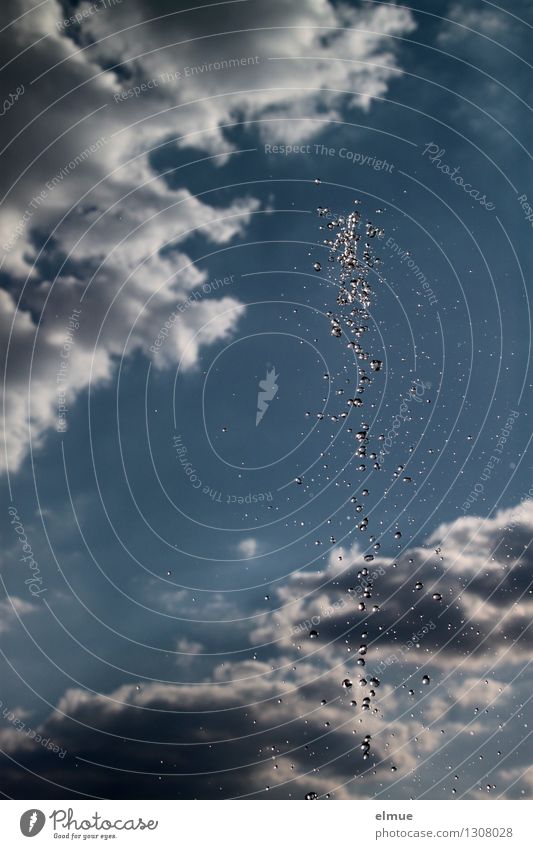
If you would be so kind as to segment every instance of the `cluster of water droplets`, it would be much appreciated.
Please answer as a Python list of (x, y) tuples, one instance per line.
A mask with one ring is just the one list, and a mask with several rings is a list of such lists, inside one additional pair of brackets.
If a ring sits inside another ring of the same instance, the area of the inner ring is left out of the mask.
[[(320, 218), (328, 221), (320, 227), (328, 231), (323, 243), (329, 250), (329, 261), (336, 284), (336, 309), (326, 313), (329, 320), (331, 334), (345, 344), (355, 359), (354, 368), (356, 379), (353, 391), (349, 392), (346, 401), (346, 409), (329, 418), (339, 422), (346, 418), (351, 408), (358, 409), (364, 407), (364, 394), (383, 367), (383, 362), (365, 349), (364, 342), (371, 320), (370, 311), (375, 297), (370, 277), (379, 279), (375, 272), (381, 264), (373, 249), (371, 239), (383, 236), (383, 231), (369, 222), (362, 226), (361, 215), (357, 209), (344, 216), (333, 216), (329, 207), (319, 207), (317, 211)], [(368, 463), (374, 472), (380, 470), (377, 452), (370, 450), (370, 425), (362, 420), (358, 429), (348, 428), (348, 432), (353, 438), (353, 466), (357, 472), (366, 472)], [(359, 596), (354, 587), (348, 587), (348, 594), (353, 598), (359, 612), (365, 613), (373, 592), (373, 576), (366, 564), (371, 563), (381, 545), (371, 535), (372, 550), (363, 555), (364, 565), (356, 575), (361, 592)], [(367, 679), (364, 675), (368, 645), (361, 641), (354, 664), (360, 676), (355, 682), (364, 694), (359, 706), (362, 711), (370, 711), (380, 680), (374, 674)], [(364, 506), (354, 494), (349, 500), (354, 506), (356, 528), (366, 533), (370, 519), (364, 515)], [(366, 734), (360, 746), (363, 760), (369, 759), (371, 752), (371, 736)], [(341, 688), (351, 695), (355, 684), (349, 677), (341, 680)], [(321, 263), (315, 262), (313, 266), (316, 272), (322, 272)], [(350, 707), (358, 708), (357, 699), (350, 699)], [(318, 635), (315, 630), (308, 635), (315, 639)], [(378, 612), (378, 605), (372, 605), (372, 612)], [(363, 489), (361, 495), (368, 496), (368, 489)], [(295, 482), (302, 485), (303, 481), (299, 476)], [(402, 535), (398, 530), (395, 535), (396, 540)], [(362, 640), (368, 635), (364, 630)], [(314, 798), (310, 793), (305, 798)]]
[[(329, 250), (327, 278), (336, 285), (336, 308), (326, 313), (332, 336), (347, 347), (353, 358), (354, 375), (345, 381), (352, 386), (349, 390), (339, 389), (334, 393), (344, 401), (344, 408), (329, 415), (323, 411), (316, 414), (319, 420), (325, 420), (341, 425), (349, 414), (364, 407), (366, 393), (383, 368), (383, 362), (364, 346), (371, 321), (371, 311), (375, 297), (374, 286), (379, 285), (381, 261), (374, 251), (372, 240), (383, 237), (384, 231), (369, 221), (363, 223), (360, 212), (356, 209), (348, 214), (335, 216), (328, 207), (318, 207), (317, 212), (321, 222), (320, 230), (327, 231), (323, 244)], [(341, 690), (350, 696), (350, 707), (378, 714), (378, 708), (372, 705), (381, 680), (374, 675), (365, 678), (368, 646), (364, 641), (368, 634), (364, 629), (354, 663), (359, 678), (345, 678), (340, 681)], [(348, 595), (353, 601), (356, 610), (365, 616), (379, 611), (379, 605), (369, 603), (373, 595), (375, 573), (371, 572), (366, 564), (371, 564), (380, 548), (380, 542), (372, 534), (362, 558), (364, 563), (357, 574), (358, 588), (348, 587)], [(371, 448), (373, 439), (368, 422), (362, 419), (357, 427), (347, 427), (347, 433), (353, 442), (353, 457), (349, 468), (360, 473), (378, 473), (381, 469), (379, 452)], [(364, 499), (370, 492), (366, 488), (361, 491), (361, 500), (355, 493), (349, 498), (354, 511), (354, 528), (361, 533), (366, 533), (369, 527), (369, 517), (365, 515)], [(371, 758), (371, 736), (366, 733), (359, 747), (364, 760)], [(403, 475), (404, 467), (399, 465), (393, 476), (407, 483), (412, 479)], [(352, 696), (356, 688), (364, 694), (359, 704)], [(317, 273), (322, 272), (322, 264), (316, 260), (312, 266)], [(403, 534), (397, 528), (393, 533), (394, 541), (400, 540)], [(309, 638), (318, 639), (319, 633), (314, 627), (309, 633)], [(306, 483), (301, 475), (294, 479), (297, 486)], [(423, 675), (421, 682), (424, 686), (430, 683), (429, 676)], [(310, 799), (317, 798), (317, 793), (308, 793), (305, 798)], [(439, 601), (443, 598), (439, 593), (433, 593), (433, 599)], [(418, 580), (415, 589), (420, 591), (424, 585)], [(384, 440), (384, 434), (378, 434), (377, 443)], [(331, 381), (331, 375), (325, 374), (323, 379)]]

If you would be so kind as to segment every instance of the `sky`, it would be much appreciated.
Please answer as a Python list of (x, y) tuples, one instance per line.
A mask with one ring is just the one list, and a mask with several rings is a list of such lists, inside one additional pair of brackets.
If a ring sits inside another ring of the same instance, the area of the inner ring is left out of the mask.
[[(533, 593), (529, 279), (532, 271), (531, 4), (420, 0), (415, 6), (369, 0), (233, 0), (195, 5), (149, 0), (4, 0), (1, 26), (0, 327), (3, 373), (0, 641), (0, 789), (4, 798), (521, 799), (533, 796), (531, 673)], [(342, 285), (347, 266), (335, 237), (357, 257), (355, 290), (369, 294), (344, 302)]]

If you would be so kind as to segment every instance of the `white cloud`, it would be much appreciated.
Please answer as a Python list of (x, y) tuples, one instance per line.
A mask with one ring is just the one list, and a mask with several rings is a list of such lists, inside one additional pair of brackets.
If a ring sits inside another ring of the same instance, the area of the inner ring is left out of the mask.
[[(306, 653), (329, 650), (357, 620), (357, 605), (363, 598), (364, 583), (355, 573), (366, 566), (379, 599), (382, 634), (375, 644), (381, 655), (376, 660), (397, 655), (403, 664), (421, 664), (421, 652), (405, 648), (419, 629), (433, 625), (420, 641), (426, 663), (447, 670), (452, 656), (464, 673), (522, 664), (530, 652), (533, 638), (529, 626), (533, 613), (530, 542), (533, 537), (533, 500), (527, 499), (488, 518), (475, 516), (461, 517), (438, 527), (427, 540), (427, 547), (408, 548), (392, 570), (390, 559), (377, 555), (371, 564), (364, 563), (362, 553), (356, 546), (349, 552), (337, 547), (331, 551), (328, 569), (293, 574), (286, 583), (275, 589), (278, 606), (272, 615), (262, 617), (250, 636), (255, 645), (270, 641), (285, 649), (300, 643)], [(439, 547), (443, 560), (435, 567), (435, 546)], [(318, 644), (308, 639), (311, 629), (319, 632)], [(413, 595), (416, 580), (421, 580), (424, 587)], [(442, 603), (432, 597), (436, 590), (443, 595)]]
[[(90, 280), (69, 362), (67, 403), (71, 404), (82, 390), (111, 379), (117, 359), (139, 350), (146, 354), (177, 304), (207, 279), (178, 245), (194, 233), (215, 245), (224, 245), (242, 234), (259, 202), (245, 195), (220, 208), (193, 196), (184, 188), (173, 189), (151, 170), (148, 152), (174, 135), (178, 147), (194, 146), (226, 157), (233, 148), (222, 127), (235, 121), (269, 120), (258, 125), (266, 139), (309, 139), (321, 125), (314, 119), (337, 116), (344, 100), (367, 110), (374, 95), (382, 95), (397, 70), (390, 35), (409, 33), (415, 25), (409, 12), (396, 6), (355, 8), (330, 4), (327, 0), (308, 0), (296, 6), (277, 0), (268, 4), (246, 3), (168, 16), (147, 25), (140, 23), (154, 15), (149, 3), (131, 0), (89, 16), (82, 24), (75, 44), (72, 27), (57, 29), (64, 15), (58, 1), (39, 5), (0, 35), (0, 45), (7, 60), (24, 51), (24, 63), (12, 59), (13, 88), (22, 81), (26, 92), (3, 118), (7, 136), (18, 134), (3, 155), (0, 220), (6, 251), (2, 268), (17, 279), (13, 294), (0, 289), (3, 308), (1, 346), (9, 352), (6, 397), (7, 456), (1, 451), (0, 468), (16, 471), (26, 456), (30, 437), (37, 448), (56, 418), (57, 396), (56, 377), (67, 318)], [(232, 334), (244, 307), (227, 293), (225, 298), (199, 300), (177, 318), (153, 363), (163, 368), (183, 357), (184, 369), (196, 365), (199, 348)], [(113, 100), (116, 93), (175, 69), (182, 71), (182, 78), (121, 102)], [(37, 261), (42, 237), (54, 232), (44, 258), (71, 259), (53, 282)], [(252, 64), (186, 75), (185, 69), (245, 55), (254, 58)], [(8, 0), (5, 13), (9, 20), (27, 9), (18, 0)], [(109, 68), (121, 62), (131, 75), (129, 79)], [(15, 303), (27, 277), (19, 311)], [(211, 28), (218, 38), (206, 38)]]
[[(427, 775), (424, 770), (443, 751), (448, 763), (460, 763), (494, 727), (490, 716), (481, 711), (473, 723), (469, 704), (451, 721), (446, 712), (455, 702), (430, 691), (418, 693), (415, 703), (404, 689), (383, 683), (372, 703), (377, 709), (363, 712), (360, 703), (367, 690), (346, 690), (341, 687), (342, 672), (320, 657), (295, 664), (291, 655), (277, 657), (277, 664), (256, 661), (228, 662), (216, 666), (205, 680), (194, 685), (148, 682), (141, 686), (125, 684), (109, 692), (96, 694), (75, 688), (66, 691), (40, 732), (86, 760), (82, 792), (94, 792), (91, 782), (98, 782), (99, 792), (107, 795), (115, 773), (98, 767), (92, 772), (90, 762), (117, 765), (128, 771), (131, 781), (149, 782), (156, 771), (152, 746), (146, 744), (123, 748), (123, 739), (160, 740), (156, 762), (166, 764), (162, 771), (173, 775), (173, 787), (187, 798), (251, 796), (282, 798), (303, 798), (309, 791), (339, 799), (368, 798), (388, 792), (396, 798), (414, 794), (410, 782), (415, 779), (416, 793), (427, 791), (429, 799), (448, 796), (453, 775)], [(364, 761), (360, 746), (366, 734), (371, 736), (371, 760)], [(458, 768), (463, 783), (470, 780), (476, 768)], [(78, 777), (64, 772), (62, 779), (77, 787)], [(17, 740), (13, 734), (9, 749), (17, 755)]]
[(468, 8), (458, 3), (453, 3), (445, 17), (455, 23), (444, 22), (436, 40), (439, 44), (446, 47), (453, 47), (456, 42), (474, 38), (480, 33), (498, 41), (509, 31), (509, 20), (502, 11), (498, 11), (482, 6), (475, 8)]
[[(533, 794), (533, 766), (529, 765), (523, 765), (519, 767), (503, 769), (501, 772), (501, 782), (497, 789), (499, 798), (517, 798), (517, 796), (526, 796), (530, 799)], [(515, 790), (511, 794), (509, 790)]]
[(533, 500), (527, 498), (516, 505), (499, 511), (490, 519), (477, 516), (464, 516), (438, 527), (429, 537), (428, 544), (439, 545), (442, 540), (446, 540), (446, 552), (447, 562), (452, 561), (453, 565), (460, 563), (461, 570), (477, 574), (483, 568), (494, 572), (501, 571), (502, 557), (508, 559), (509, 549), (496, 547), (497, 541), (511, 540), (513, 531), (520, 528), (520, 533), (533, 536)]
[(7, 599), (0, 600), (0, 634), (8, 633), (17, 622), (19, 617), (23, 617), (28, 614), (36, 612), (37, 607), (33, 604), (15, 596), (11, 596)]
[[(488, 599), (504, 574), (493, 568), (488, 577), (483, 566), (500, 549), (500, 568), (510, 546), (524, 553), (523, 541), (531, 536), (532, 500), (499, 512), (494, 518), (462, 517), (441, 526), (423, 547), (406, 551), (394, 571), (389, 559), (378, 556), (368, 568), (385, 570), (375, 581), (381, 607), (379, 616), (369, 627), (370, 637), (364, 673), (354, 666), (359, 630), (350, 638), (359, 615), (347, 587), (356, 585), (357, 568), (364, 567), (360, 549), (334, 548), (327, 567), (319, 571), (296, 573), (276, 592), (281, 608), (263, 618), (263, 627), (251, 626), (250, 641), (273, 639), (275, 643), (257, 649), (258, 658), (236, 661), (229, 657), (215, 663), (194, 684), (126, 683), (98, 695), (75, 687), (65, 692), (54, 711), (40, 728), (62, 747), (97, 763), (117, 763), (114, 738), (154, 739), (154, 727), (163, 740), (158, 756), (175, 765), (174, 772), (187, 772), (187, 793), (206, 797), (213, 792), (209, 770), (217, 770), (217, 793), (223, 796), (270, 793), (277, 798), (302, 798), (307, 792), (332, 793), (335, 798), (370, 797), (375, 794), (412, 794), (411, 781), (430, 798), (449, 798), (455, 771), (461, 777), (457, 787), (471, 799), (488, 780), (477, 753), (498, 734), (498, 726), (516, 711), (529, 690), (527, 680), (516, 671), (530, 657), (530, 640), (508, 652), (513, 639), (502, 640), (501, 628), (510, 634), (531, 622), (531, 603), (519, 599), (530, 582), (530, 560), (524, 560), (525, 575), (510, 568), (507, 582), (489, 605), (489, 621), (475, 619), (473, 604)], [(420, 595), (422, 621), (433, 615), (437, 628), (420, 638), (421, 648), (407, 651), (400, 660), (378, 675), (382, 681), (368, 711), (362, 713), (361, 701), (371, 688), (356, 686), (359, 674), (373, 675), (373, 664), (395, 652), (412, 631), (419, 611), (410, 589), (414, 574), (425, 568), (424, 581), (438, 580), (446, 593), (468, 580), (476, 581), (446, 608), (432, 601), (430, 589)], [(513, 798), (529, 787), (527, 772), (494, 766), (490, 781)], [(220, 595), (208, 598), (199, 612), (203, 619), (237, 617), (243, 613)], [(134, 775), (153, 772), (153, 749), (140, 747), (120, 765)], [(290, 631), (299, 618), (320, 614), (319, 639), (309, 640), (305, 630), (297, 637)], [(180, 637), (178, 651), (209, 653), (209, 642)], [(429, 778), (426, 769), (439, 755), (455, 766), (450, 777), (446, 771)], [(92, 776), (85, 773), (84, 793), (113, 779), (98, 768)], [(371, 734), (373, 757), (368, 763), (361, 760), (360, 747), (364, 734)], [(179, 722), (179, 742), (191, 747), (186, 755), (172, 748)], [(15, 756), (24, 749), (13, 733), (7, 743)], [(224, 744), (222, 769), (220, 753), (212, 761), (205, 752)], [(440, 569), (434, 569), (436, 542), (445, 558)], [(183, 592), (174, 599), (177, 612), (189, 603)], [(428, 671), (432, 685), (421, 687), (421, 675)], [(350, 691), (341, 686), (344, 678), (354, 679)], [(191, 757), (199, 774), (191, 778)], [(337, 609), (335, 603), (346, 596), (347, 604)], [(480, 576), (473, 571), (473, 563), (481, 565)], [(398, 598), (386, 597), (398, 588)], [(219, 617), (206, 616), (216, 608)], [(462, 572), (464, 556), (469, 570)], [(473, 545), (480, 547), (474, 558)]]
[(237, 547), (239, 551), (244, 557), (249, 558), (253, 558), (257, 552), (258, 548), (258, 544), (257, 539), (252, 537), (241, 540)]
[(177, 651), (187, 655), (195, 655), (203, 653), (205, 650), (204, 646), (199, 642), (190, 640), (187, 638), (183, 638), (178, 641), (177, 646)]

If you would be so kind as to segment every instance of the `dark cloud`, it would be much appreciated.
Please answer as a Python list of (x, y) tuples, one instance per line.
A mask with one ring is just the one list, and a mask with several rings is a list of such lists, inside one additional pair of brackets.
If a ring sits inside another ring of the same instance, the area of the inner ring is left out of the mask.
[[(69, 753), (63, 761), (24, 738), (18, 729), (3, 730), (4, 750), (23, 766), (4, 765), (9, 792), (54, 797), (59, 783), (62, 795), (149, 797), (155, 793), (166, 798), (232, 798), (237, 796), (299, 798), (310, 792), (342, 798), (375, 795), (392, 780), (397, 795), (397, 778), (424, 772), (424, 764), (437, 761), (448, 752), (475, 748), (483, 737), (489, 746), (498, 733), (497, 717), (518, 710), (525, 691), (511, 684), (530, 644), (521, 637), (519, 653), (510, 646), (530, 617), (530, 603), (510, 597), (506, 608), (493, 606), (468, 589), (449, 599), (464, 546), (464, 518), (439, 529), (443, 560), (438, 572), (423, 562), (436, 559), (432, 548), (408, 551), (395, 570), (385, 557), (373, 561), (378, 612), (355, 611), (358, 602), (346, 588), (362, 558), (356, 549), (332, 553), (330, 571), (297, 575), (276, 592), (283, 607), (248, 634), (251, 645), (270, 637), (273, 642), (263, 653), (265, 660), (225, 660), (212, 667), (198, 684), (128, 683), (106, 694), (96, 695), (75, 687), (66, 691), (52, 714), (37, 730)], [(487, 560), (510, 510), (489, 519), (475, 518), (487, 548), (470, 552), (469, 576), (475, 562)], [(413, 599), (415, 579), (437, 581), (444, 600), (436, 601), (428, 591)], [(295, 633), (294, 612), (317, 624), (318, 639), (310, 639), (306, 628)], [(523, 532), (532, 520), (533, 501), (521, 508)], [(356, 665), (360, 642), (367, 644), (366, 667)], [(370, 760), (361, 759), (365, 734), (372, 737)], [(182, 651), (200, 653), (204, 646), (183, 643)], [(449, 798), (449, 785), (436, 789), (436, 798)], [(429, 674), (431, 687), (423, 687), (422, 674)], [(334, 606), (340, 597), (348, 599), (339, 609)], [(368, 683), (362, 687), (357, 683), (364, 675)], [(370, 710), (362, 709), (367, 696)], [(414, 573), (405, 579), (405, 568)], [(480, 616), (474, 606), (480, 600)]]

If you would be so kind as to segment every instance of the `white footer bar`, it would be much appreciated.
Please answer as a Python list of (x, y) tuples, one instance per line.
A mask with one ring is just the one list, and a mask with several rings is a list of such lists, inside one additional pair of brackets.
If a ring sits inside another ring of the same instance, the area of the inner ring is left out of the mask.
[(339, 844), (354, 849), (362, 846), (401, 847), (428, 849), (433, 846), (494, 847), (524, 849), (533, 846), (532, 826), (533, 802), (529, 800), (376, 802), (363, 800), (343, 801), (321, 801), (312, 805), (305, 801), (174, 801), (170, 800), (64, 801), (6, 801), (0, 803), (0, 833), (4, 847), (28, 846), (28, 838), (35, 837), (35, 847), (59, 846), (63, 844), (160, 847), (185, 847), (189, 849), (203, 849), (217, 843), (237, 849), (283, 849), (290, 846), (300, 849)]

